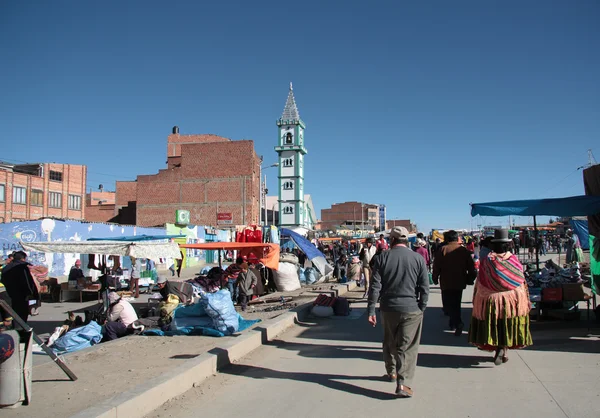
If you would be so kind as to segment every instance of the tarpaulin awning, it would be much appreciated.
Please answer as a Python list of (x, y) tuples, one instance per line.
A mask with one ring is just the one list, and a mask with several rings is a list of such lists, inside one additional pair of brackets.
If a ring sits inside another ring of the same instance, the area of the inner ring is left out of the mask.
[(575, 233), (579, 237), (581, 248), (584, 250), (590, 250), (590, 244), (588, 224), (588, 219), (581, 220), (583, 219), (572, 219), (570, 223)]
[(129, 242), (150, 241), (178, 238), (185, 238), (185, 235), (147, 235), (141, 234), (143, 235), (126, 236), (122, 236), (106, 238), (90, 238), (86, 241), (125, 241)]
[(559, 198), (507, 201), (471, 204), (471, 215), (492, 216), (538, 216), (542, 215), (551, 216), (588, 216), (595, 215), (600, 213), (600, 196), (582, 196)]
[(249, 256), (253, 254), (257, 257), (262, 264), (271, 269), (278, 270), (279, 266), (280, 247), (278, 244), (266, 243), (254, 243), (248, 242), (244, 243), (236, 242), (211, 242), (207, 243), (179, 244), (180, 248), (203, 250), (238, 250), (241, 256)]
[(281, 231), (281, 235), (290, 237), (300, 249), (311, 261), (316, 269), (324, 276), (333, 271), (333, 268), (328, 264), (324, 255), (308, 240), (302, 236), (288, 229), (282, 228)]
[(177, 244), (172, 242), (166, 243), (129, 242), (109, 241), (68, 241), (66, 242), (33, 242), (29, 243), (21, 242), (22, 247), (27, 251), (34, 251), (48, 253), (98, 254), (126, 256), (151, 259), (156, 261), (160, 258), (179, 258), (181, 257), (179, 248)]

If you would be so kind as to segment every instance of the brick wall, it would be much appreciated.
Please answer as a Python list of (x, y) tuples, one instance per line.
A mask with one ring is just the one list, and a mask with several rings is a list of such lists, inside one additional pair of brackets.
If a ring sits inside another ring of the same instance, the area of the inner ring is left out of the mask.
[(353, 202), (346, 202), (332, 205), (330, 209), (321, 209), (321, 228), (324, 230), (328, 230), (338, 225), (344, 224), (347, 221), (353, 221), (359, 224), (363, 221), (364, 223), (368, 223), (369, 219), (369, 210), (374, 211), (375, 205), (352, 201)]
[(115, 205), (108, 204), (106, 205), (94, 205), (86, 207), (86, 221), (93, 222), (112, 222), (115, 215)]
[(116, 192), (105, 191), (99, 192), (101, 191), (95, 191), (86, 194), (86, 206), (95, 206), (100, 204), (105, 205), (115, 205)]
[(190, 135), (172, 134), (168, 136), (167, 147), (167, 158), (182, 156), (182, 145), (187, 144), (202, 144), (220, 142), (229, 142), (232, 140), (217, 135), (211, 134)]
[(137, 197), (137, 181), (116, 181), (116, 189), (115, 204), (117, 208), (127, 206), (130, 201), (136, 201)]
[[(136, 224), (140, 226), (155, 226), (175, 222), (175, 211), (179, 209), (190, 210), (191, 224), (199, 224), (217, 226), (217, 212), (233, 213), (233, 224), (257, 224), (259, 216), (259, 173), (260, 161), (254, 150), (254, 142), (249, 140), (235, 141), (213, 135), (186, 135), (188, 141), (192, 136), (199, 143), (185, 143), (181, 139), (182, 135), (169, 135), (170, 146), (179, 139), (178, 148), (172, 148), (172, 153), (181, 152), (181, 157), (177, 157), (181, 165), (161, 170), (155, 175), (140, 175), (137, 179), (137, 197)], [(122, 204), (121, 191), (117, 185), (117, 206)]]

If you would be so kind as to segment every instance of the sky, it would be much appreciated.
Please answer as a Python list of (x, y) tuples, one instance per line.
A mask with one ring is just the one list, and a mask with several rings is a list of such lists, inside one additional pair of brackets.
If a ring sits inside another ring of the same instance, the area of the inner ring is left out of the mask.
[[(318, 213), (332, 204), (351, 200), (387, 205), (388, 218), (410, 219), (423, 230), (506, 224), (505, 218), (471, 218), (469, 203), (584, 194), (581, 167), (588, 162), (588, 148), (600, 159), (600, 4), (592, 0), (462, 1), (312, 1), (294, 2), (244, 1), (210, 2), (186, 1), (6, 1), (0, 2), (0, 160), (12, 162), (55, 162), (88, 165), (88, 188), (114, 190), (115, 180), (134, 180), (138, 174), (153, 174), (165, 167), (167, 135), (176, 124), (184, 134), (212, 133), (234, 139), (252, 139), (266, 165), (276, 162), (277, 120), (281, 116), (291, 80), (300, 114), (306, 125), (305, 192), (311, 194)], [(276, 169), (265, 170), (271, 192), (276, 190)]]

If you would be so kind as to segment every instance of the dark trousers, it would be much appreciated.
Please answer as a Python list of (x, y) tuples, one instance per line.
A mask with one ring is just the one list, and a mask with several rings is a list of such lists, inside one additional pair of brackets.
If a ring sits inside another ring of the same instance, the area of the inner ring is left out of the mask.
[(381, 312), (382, 323), (384, 330), (383, 353), (387, 374), (397, 373), (397, 383), (403, 385), (414, 377), (419, 349), (422, 330), (423, 313), (419, 311), (412, 313), (386, 312)]
[(249, 298), (248, 295), (247, 295), (240, 293), (239, 297), (239, 301), (242, 309), (244, 311), (246, 310)]
[(449, 289), (447, 290), (442, 290), (442, 300), (444, 312), (450, 317), (450, 327), (455, 328), (463, 324), (461, 313), (461, 309), (462, 297), (463, 289)]
[(128, 335), (128, 331), (126, 326), (121, 322), (108, 322), (105, 324), (104, 339), (105, 341), (109, 341), (117, 339)]

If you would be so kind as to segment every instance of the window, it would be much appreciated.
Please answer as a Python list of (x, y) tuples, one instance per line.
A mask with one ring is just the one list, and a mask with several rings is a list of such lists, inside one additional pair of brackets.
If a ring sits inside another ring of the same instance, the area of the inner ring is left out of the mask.
[(4, 202), (5, 200), (5, 186), (4, 184), (0, 184), (0, 202)]
[(62, 195), (61, 193), (53, 192), (49, 192), (48, 207), (53, 208), (62, 208)]
[(289, 181), (285, 182), (284, 181), (283, 188), (286, 190), (292, 190), (293, 188), (293, 182)]
[(68, 208), (74, 210), (81, 210), (81, 196), (75, 195), (69, 195), (68, 198)]
[(18, 204), (26, 204), (27, 199), (26, 198), (26, 188), (22, 187), (14, 186), (13, 189), (13, 203)]
[(50, 170), (49, 173), (49, 179), (52, 181), (62, 182), (63, 180), (63, 173), (61, 172), (54, 171)]
[(293, 158), (288, 158), (283, 160), (283, 166), (286, 167), (292, 167), (293, 165)]
[(287, 206), (283, 208), (283, 213), (286, 214), (293, 214), (294, 212), (293, 207), (291, 206)]
[(293, 138), (292, 133), (288, 132), (285, 136), (285, 143), (286, 145), (293, 144)]
[(30, 195), (30, 204), (33, 206), (43, 206), (43, 191), (39, 190), (31, 190)]

